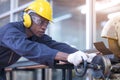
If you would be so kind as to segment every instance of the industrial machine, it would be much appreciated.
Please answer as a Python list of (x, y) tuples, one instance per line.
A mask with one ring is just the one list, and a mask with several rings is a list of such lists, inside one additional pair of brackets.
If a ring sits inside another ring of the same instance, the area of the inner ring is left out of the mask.
[(98, 51), (98, 52), (102, 53), (94, 57), (91, 63), (86, 62), (88, 61), (83, 61), (83, 63), (79, 64), (81, 65), (75, 66), (75, 71), (77, 76), (81, 77), (86, 76), (86, 80), (112, 80), (110, 79), (119, 80), (120, 78), (120, 74), (119, 76), (120, 70), (120, 60), (115, 59), (114, 56), (111, 51), (107, 48), (106, 47), (103, 42), (96, 42), (98, 43), (94, 43), (95, 47)]

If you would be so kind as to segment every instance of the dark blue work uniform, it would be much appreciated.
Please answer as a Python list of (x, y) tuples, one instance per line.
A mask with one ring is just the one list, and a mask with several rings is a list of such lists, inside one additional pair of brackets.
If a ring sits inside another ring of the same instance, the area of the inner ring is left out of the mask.
[[(53, 40), (52, 39), (52, 38), (45, 34), (43, 36), (39, 37), (35, 36), (35, 35), (31, 37), (28, 38), (28, 37), (25, 31), (25, 25), (24, 27), (23, 22), (12, 22), (14, 23), (10, 23), (0, 28), (0, 70), (5, 67), (10, 65), (16, 62), (21, 56), (26, 58), (32, 61), (42, 64), (52, 67), (53, 67), (54, 59), (56, 55), (57, 52), (60, 51), (68, 53), (72, 53), (76, 51), (78, 50), (74, 48), (73, 48), (68, 45), (64, 43), (60, 43)], [(2, 80), (1, 78), (0, 80)]]

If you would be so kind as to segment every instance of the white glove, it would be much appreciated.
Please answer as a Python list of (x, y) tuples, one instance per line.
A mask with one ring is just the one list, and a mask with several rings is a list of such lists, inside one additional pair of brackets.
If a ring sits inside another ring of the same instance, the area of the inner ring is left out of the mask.
[(88, 60), (87, 58), (87, 62), (89, 62), (89, 64), (92, 60), (97, 54), (95, 53), (89, 53), (91, 54), (87, 54)]
[(82, 59), (87, 60), (88, 57), (87, 57), (86, 53), (79, 51), (76, 52), (71, 54), (70, 53), (67, 59), (68, 61), (69, 62), (75, 65), (75, 66), (79, 65), (82, 61)]

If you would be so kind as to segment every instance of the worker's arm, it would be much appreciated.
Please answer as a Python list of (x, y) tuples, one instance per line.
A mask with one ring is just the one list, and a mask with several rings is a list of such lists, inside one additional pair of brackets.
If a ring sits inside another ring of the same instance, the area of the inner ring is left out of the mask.
[(3, 44), (7, 47), (14, 51), (17, 54), (26, 58), (32, 61), (34, 61), (38, 63), (47, 65), (52, 67), (54, 62), (54, 61), (56, 54), (60, 51), (47, 47), (49, 46), (44, 45), (44, 44), (33, 41), (27, 39), (27, 35), (16, 28), (12, 26), (14, 25), (8, 25), (7, 29), (4, 34), (2, 38), (2, 44)]
[(114, 39), (108, 38), (108, 42), (110, 50), (114, 53), (116, 57), (120, 57), (120, 48), (118, 44), (118, 40)]
[[(41, 43), (41, 42), (50, 47), (54, 49), (56, 49), (62, 52), (58, 52), (55, 58), (57, 60), (69, 61), (71, 63), (75, 65), (77, 65), (82, 61), (81, 58), (82, 56), (85, 61), (86, 59), (88, 60), (86, 61), (90, 62), (91, 62), (91, 61), (94, 56), (96, 56), (96, 54), (95, 53), (89, 54), (83, 52), (76, 49), (65, 43), (58, 42), (54, 40), (52, 40), (52, 38), (45, 34), (46, 35), (44, 35), (41, 37), (34, 37), (34, 38), (36, 41)], [(86, 55), (88, 56), (88, 59), (86, 58)], [(71, 53), (73, 54), (70, 54)], [(68, 55), (69, 54), (71, 55)]]
[(62, 52), (58, 52), (55, 57), (55, 60), (60, 60), (67, 61), (68, 56), (69, 54)]
[(74, 64), (76, 66), (80, 64), (83, 60), (85, 60), (90, 63), (92, 60), (97, 54), (95, 53), (88, 54), (81, 51), (76, 51), (76, 52), (69, 54), (64, 53), (60, 52), (58, 52), (55, 58), (57, 60), (61, 60), (68, 61), (70, 63)]
[(37, 39), (36, 41), (42, 43), (43, 43), (49, 47), (60, 51), (63, 52), (69, 53), (73, 53), (79, 50), (75, 48), (74, 48), (69, 45), (65, 43), (59, 42), (54, 40), (49, 36), (45, 34), (46, 35), (44, 35), (41, 37), (33, 37)]

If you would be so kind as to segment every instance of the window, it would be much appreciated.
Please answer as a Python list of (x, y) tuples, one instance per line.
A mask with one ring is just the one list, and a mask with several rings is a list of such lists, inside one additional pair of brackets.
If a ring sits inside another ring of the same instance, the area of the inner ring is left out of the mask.
[(20, 12), (15, 13), (13, 18), (15, 18), (12, 20), (17, 21), (22, 21), (23, 19), (23, 12), (22, 11)]
[(18, 0), (18, 6), (21, 6), (29, 2), (33, 1), (35, 0)]
[(54, 22), (51, 26), (49, 32), (52, 37), (56, 40), (58, 41), (67, 43), (71, 45), (72, 46), (76, 47), (78, 49), (85, 49), (85, 25), (86, 27), (85, 23), (86, 19), (85, 21), (85, 14), (82, 14), (78, 8), (79, 7), (84, 4), (85, 4), (85, 1), (83, 0), (75, 0), (77, 1), (69, 0), (71, 1), (67, 0), (53, 0), (53, 15), (54, 19), (53, 22)]
[(10, 10), (10, 0), (0, 0), (0, 14), (1, 14)]
[(9, 23), (10, 19), (10, 17), (8, 15), (7, 17), (1, 18), (0, 21), (0, 27), (8, 23)]

